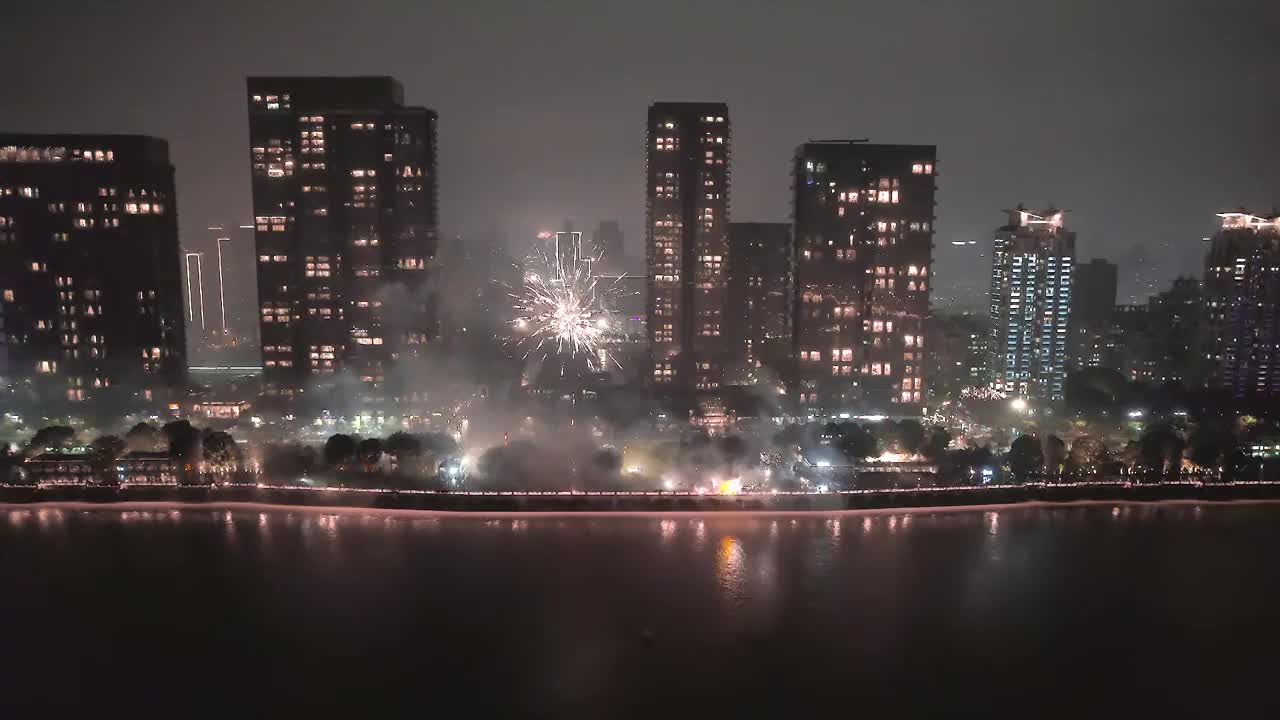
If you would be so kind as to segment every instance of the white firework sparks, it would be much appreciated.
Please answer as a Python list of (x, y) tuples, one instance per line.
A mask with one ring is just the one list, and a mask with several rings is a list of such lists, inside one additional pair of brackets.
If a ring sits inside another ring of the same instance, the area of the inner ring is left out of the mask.
[(553, 257), (541, 252), (538, 269), (525, 271), (523, 286), (512, 294), (516, 316), (512, 324), (516, 332), (513, 340), (526, 348), (525, 357), (540, 353), (545, 358), (553, 353), (573, 357), (584, 355), (590, 370), (602, 370), (608, 363), (619, 364), (603, 347), (603, 341), (615, 330), (610, 315), (610, 303), (623, 294), (618, 291), (620, 278), (601, 278), (592, 272), (592, 263), (599, 259), (580, 260), (576, 247), (568, 257), (562, 257), (557, 246)]

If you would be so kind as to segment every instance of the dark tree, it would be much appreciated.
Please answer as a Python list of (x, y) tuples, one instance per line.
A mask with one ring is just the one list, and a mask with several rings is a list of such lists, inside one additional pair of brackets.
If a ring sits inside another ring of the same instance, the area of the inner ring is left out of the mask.
[(95, 470), (100, 479), (112, 477), (114, 468), (117, 460), (126, 451), (126, 443), (118, 437), (113, 435), (105, 435), (94, 439), (90, 444), (91, 454)]
[(383, 444), (383, 450), (388, 454), (396, 458), (397, 462), (403, 462), (411, 458), (421, 456), (425, 450), (424, 442), (419, 436), (405, 432), (396, 432), (386, 438)]
[(905, 419), (895, 424), (893, 430), (894, 438), (899, 452), (906, 454), (915, 454), (919, 452), (925, 441), (926, 437), (924, 428), (917, 420)]
[(823, 425), (822, 432), (822, 436), (825, 438), (833, 441), (838, 439), (842, 434), (842, 429), (840, 425), (834, 421), (829, 421)]
[(176, 420), (167, 423), (161, 428), (161, 432), (167, 441), (170, 456), (185, 462), (192, 462), (199, 456), (200, 446), (200, 433), (187, 420)]
[(357, 445), (357, 455), (366, 472), (371, 471), (373, 467), (379, 463), (383, 455), (383, 448), (382, 441), (377, 438), (367, 438), (360, 441)]
[(870, 425), (860, 425), (851, 423), (841, 427), (843, 431), (837, 442), (839, 451), (851, 462), (860, 462), (868, 458), (877, 457), (880, 453), (878, 438)]
[(1110, 368), (1092, 367), (1068, 375), (1064, 389), (1065, 404), (1069, 410), (1086, 418), (1097, 419), (1104, 417), (1115, 417), (1120, 414), (1130, 393), (1130, 385), (1121, 373)]
[(1231, 428), (1219, 423), (1202, 422), (1191, 438), (1186, 451), (1187, 458), (1201, 468), (1214, 469), (1222, 467), (1227, 474), (1238, 452), (1239, 442)]
[(421, 437), (424, 451), (440, 456), (445, 455), (454, 455), (459, 453), (460, 449), (454, 439), (450, 436), (444, 433), (435, 432), (437, 433), (427, 433)]
[(1044, 467), (1052, 473), (1057, 473), (1065, 463), (1067, 459), (1067, 451), (1065, 442), (1055, 435), (1050, 434), (1045, 436), (1042, 449)]
[(923, 456), (928, 459), (935, 462), (942, 460), (951, 441), (951, 433), (943, 427), (937, 426), (929, 428), (928, 435), (923, 444), (920, 451)]
[(32, 437), (28, 444), (28, 453), (34, 455), (43, 452), (46, 448), (56, 450), (64, 449), (73, 445), (76, 438), (76, 431), (68, 426), (58, 425), (40, 428)]
[(296, 444), (270, 445), (264, 448), (262, 456), (262, 468), (263, 474), (273, 481), (290, 481), (314, 472), (316, 464), (315, 452), (312, 448)]
[(944, 453), (941, 464), (941, 468), (944, 481), (953, 484), (967, 484), (985, 467), (991, 467), (994, 463), (994, 454), (988, 446), (976, 448), (961, 448)]
[(235, 440), (230, 434), (220, 431), (211, 431), (204, 435), (202, 445), (202, 456), (205, 463), (220, 471), (229, 471), (233, 472), (239, 468), (242, 458), (240, 450)]
[(1076, 438), (1072, 443), (1068, 458), (1072, 467), (1076, 469), (1088, 469), (1106, 460), (1106, 447), (1101, 440), (1092, 436), (1084, 435)]
[(1012, 473), (1017, 479), (1024, 480), (1043, 465), (1044, 460), (1039, 439), (1034, 435), (1022, 435), (1014, 440), (1006, 457), (1006, 461)]
[(0, 443), (0, 482), (13, 482), (16, 478), (16, 469), (22, 459), (21, 455), (17, 452), (11, 450), (8, 444), (4, 443)]
[(615, 449), (609, 448), (602, 448), (591, 453), (586, 464), (586, 473), (581, 473), (584, 487), (591, 488), (598, 487), (602, 489), (617, 487), (621, 473), (622, 458), (620, 453)]
[(1147, 429), (1138, 441), (1138, 460), (1141, 465), (1159, 474), (1178, 473), (1185, 443), (1179, 434), (1168, 426), (1159, 425)]
[(572, 486), (573, 474), (569, 459), (558, 447), (524, 441), (514, 441), (507, 445), (498, 445), (490, 448), (480, 455), (476, 465), (476, 473), (468, 478), (468, 482), (480, 488), (491, 489), (566, 489)]
[(357, 451), (357, 443), (351, 436), (342, 434), (335, 434), (326, 441), (323, 451), (323, 457), (326, 464), (331, 467), (341, 467), (353, 461)]
[(140, 422), (132, 427), (125, 435), (126, 446), (129, 451), (153, 452), (162, 450), (167, 447), (167, 440), (155, 426), (144, 422)]

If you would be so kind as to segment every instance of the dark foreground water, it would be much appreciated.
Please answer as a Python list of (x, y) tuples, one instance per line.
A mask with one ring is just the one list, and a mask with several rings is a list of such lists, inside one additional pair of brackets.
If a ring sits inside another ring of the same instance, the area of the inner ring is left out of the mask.
[(150, 507), (134, 510), (37, 507), (0, 510), (0, 715), (16, 718), (73, 714), (183, 717), (203, 713), (298, 716), (581, 717), (850, 717), (888, 710), (898, 715), (1039, 715), (1071, 707), (1099, 717), (1169, 709), (1275, 716), (1280, 650), (1280, 505), (1138, 505), (802, 515), (549, 516), (489, 517), (255, 508)]

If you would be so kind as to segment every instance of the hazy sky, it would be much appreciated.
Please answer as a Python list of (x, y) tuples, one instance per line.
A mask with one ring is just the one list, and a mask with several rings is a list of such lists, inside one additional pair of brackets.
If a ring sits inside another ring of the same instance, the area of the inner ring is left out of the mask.
[[(1080, 255), (1119, 257), (1136, 242), (1146, 244), (1171, 270), (1197, 268), (1216, 212), (1243, 204), (1267, 211), (1280, 199), (1280, 3), (1273, 0), (854, 1), (434, 2), (159, 2), (2, 1), (0, 57), (7, 72), (0, 109), (2, 130), (145, 133), (169, 139), (177, 171), (181, 230), (192, 245), (208, 224), (250, 217), (245, 76), (252, 74), (390, 74), (404, 82), (407, 102), (438, 110), (442, 228), (450, 234), (501, 230), (512, 242), (568, 218), (586, 230), (605, 217), (621, 219), (631, 247), (639, 251), (642, 220), (645, 107), (655, 99), (726, 101), (733, 121), (731, 220), (787, 220), (789, 213), (789, 160), (796, 145), (809, 138), (868, 137), (874, 141), (939, 145), (938, 272), (939, 280), (984, 282), (987, 244), (1002, 209), (1019, 202), (1065, 206), (1080, 237)], [(979, 240), (975, 247), (954, 248), (951, 240)]]

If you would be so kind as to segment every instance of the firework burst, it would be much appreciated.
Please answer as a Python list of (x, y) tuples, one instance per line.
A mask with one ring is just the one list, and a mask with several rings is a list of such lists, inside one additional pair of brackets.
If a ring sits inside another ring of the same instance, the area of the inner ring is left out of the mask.
[(525, 350), (525, 358), (537, 355), (545, 358), (553, 354), (571, 357), (584, 356), (590, 369), (599, 371), (609, 364), (621, 367), (602, 344), (615, 330), (611, 315), (611, 307), (616, 299), (626, 294), (619, 291), (620, 278), (602, 278), (592, 273), (592, 266), (599, 258), (581, 259), (576, 247), (565, 257), (557, 246), (552, 254), (540, 253), (534, 268), (525, 271), (522, 287), (510, 293), (515, 311), (514, 332), (510, 339)]

